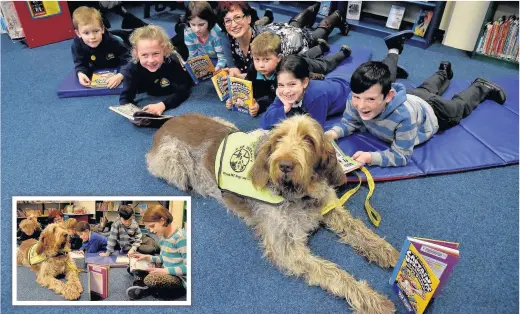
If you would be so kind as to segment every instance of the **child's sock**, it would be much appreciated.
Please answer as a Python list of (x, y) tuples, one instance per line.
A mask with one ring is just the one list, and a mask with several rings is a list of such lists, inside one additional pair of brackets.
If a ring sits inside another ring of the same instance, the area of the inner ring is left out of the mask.
[(389, 53), (399, 54), (399, 49), (395, 48), (391, 48), (393, 49), (389, 49), (388, 52)]

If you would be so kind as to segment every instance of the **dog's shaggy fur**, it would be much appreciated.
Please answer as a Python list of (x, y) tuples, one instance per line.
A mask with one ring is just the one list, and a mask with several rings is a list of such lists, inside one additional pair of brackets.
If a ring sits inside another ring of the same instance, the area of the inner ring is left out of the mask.
[(347, 300), (356, 313), (391, 313), (395, 311), (393, 303), (386, 297), (373, 290), (365, 281), (359, 281), (333, 263), (313, 255), (307, 245), (309, 234), (323, 223), (331, 230), (337, 233), (342, 242), (349, 244), (370, 261), (386, 268), (395, 266), (399, 254), (392, 246), (369, 229), (358, 219), (353, 218), (345, 208), (337, 208), (322, 216), (319, 212), (325, 205), (338, 200), (333, 186), (344, 184), (346, 178), (337, 161), (334, 148), (324, 136), (322, 127), (308, 116), (298, 116), (285, 120), (260, 139), (255, 150), (256, 157), (250, 174), (253, 184), (258, 188), (268, 187), (272, 192), (283, 196), (285, 200), (279, 207), (248, 199), (241, 198), (218, 189), (214, 172), (215, 155), (222, 140), (228, 133), (238, 130), (232, 124), (218, 119), (210, 118), (197, 114), (187, 114), (172, 119), (163, 125), (155, 135), (152, 147), (146, 156), (147, 164), (150, 173), (183, 190), (194, 190), (204, 196), (211, 196), (223, 202), (232, 211), (243, 218), (247, 224), (255, 230), (270, 261), (288, 274), (304, 278), (309, 285), (316, 285)]
[[(66, 229), (59, 224), (49, 224), (43, 231), (40, 236), (39, 241), (35, 239), (30, 239), (22, 242), (17, 252), (17, 266), (23, 265), (31, 268), (36, 274), (36, 280), (38, 284), (51, 289), (62, 295), (66, 300), (75, 300), (79, 298), (83, 290), (74, 261), (67, 253), (70, 252), (70, 245), (69, 236)], [(28, 258), (28, 249), (37, 242), (36, 253), (46, 255), (46, 260), (34, 265), (30, 265)], [(60, 274), (65, 274), (65, 283), (55, 278)]]

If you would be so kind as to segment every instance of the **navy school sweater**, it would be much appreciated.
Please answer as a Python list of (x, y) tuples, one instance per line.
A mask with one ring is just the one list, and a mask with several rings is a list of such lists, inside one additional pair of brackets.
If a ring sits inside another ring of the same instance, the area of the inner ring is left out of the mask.
[(249, 68), (245, 79), (251, 81), (253, 86), (253, 97), (259, 105), (259, 109), (258, 114), (263, 113), (276, 98), (276, 92), (277, 84), (276, 75), (273, 74), (274, 78), (270, 79), (259, 78), (259, 74), (255, 68), (253, 63)]
[(96, 70), (110, 68), (119, 68), (127, 64), (131, 58), (129, 50), (122, 42), (109, 32), (107, 30), (102, 36), (102, 41), (96, 48), (92, 48), (86, 45), (81, 38), (75, 36), (71, 49), (76, 73), (81, 72), (90, 77), (95, 69)]
[(119, 102), (122, 105), (134, 102), (137, 93), (146, 93), (151, 96), (165, 96), (164, 103), (167, 109), (175, 108), (188, 98), (190, 94), (193, 81), (188, 73), (183, 69), (175, 55), (171, 54), (170, 56), (166, 57), (164, 62), (156, 72), (151, 72), (146, 69), (139, 63), (130, 62), (122, 70), (125, 79)]

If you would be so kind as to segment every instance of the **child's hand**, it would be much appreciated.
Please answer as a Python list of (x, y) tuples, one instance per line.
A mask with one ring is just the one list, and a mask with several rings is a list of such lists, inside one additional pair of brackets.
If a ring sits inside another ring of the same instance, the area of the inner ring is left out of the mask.
[(84, 251), (79, 250), (77, 251), (73, 251), (74, 253), (84, 255)]
[(104, 256), (105, 257), (110, 255), (110, 253), (106, 252), (102, 252), (98, 254), (101, 256)]
[(133, 248), (129, 250), (127, 254), (129, 256), (135, 254), (136, 250)]
[(284, 100), (284, 98), (280, 96), (279, 89), (277, 87), (276, 91), (276, 94), (280, 101), (283, 103), (284, 107), (284, 112), (287, 113), (292, 109), (292, 103), (290, 103)]
[(86, 87), (89, 87), (90, 85), (90, 80), (88, 76), (81, 72), (78, 72), (77, 76), (80, 84)]
[(255, 100), (252, 106), (249, 107), (249, 112), (250, 116), (254, 117), (255, 116), (258, 114), (259, 108), (259, 104), (255, 101), (257, 100)]
[(151, 268), (153, 269), (149, 269), (149, 274), (165, 274), (163, 275), (169, 274), (167, 269), (165, 268)]
[(133, 252), (131, 255), (129, 251), (128, 255), (129, 257), (134, 258), (139, 261), (140, 260), (150, 260), (151, 262), (151, 255), (144, 254), (138, 253)]
[(224, 68), (223, 70), (227, 72), (229, 76), (234, 77), (242, 77), (242, 75), (241, 71), (237, 68)]
[(370, 164), (372, 161), (372, 156), (370, 152), (357, 151), (352, 157), (355, 160), (364, 164)]
[(336, 139), (340, 137), (339, 136), (335, 130), (331, 129), (327, 131), (324, 134), (327, 139), (331, 141)]
[(232, 104), (231, 99), (228, 98), (226, 101), (226, 108), (230, 110), (232, 109)]
[(123, 79), (123, 76), (120, 72), (109, 79), (107, 83), (108, 88), (112, 89), (115, 88), (120, 85)]
[(147, 111), (153, 114), (160, 115), (166, 110), (166, 107), (164, 103), (162, 102), (154, 104), (150, 104), (144, 107), (143, 110)]

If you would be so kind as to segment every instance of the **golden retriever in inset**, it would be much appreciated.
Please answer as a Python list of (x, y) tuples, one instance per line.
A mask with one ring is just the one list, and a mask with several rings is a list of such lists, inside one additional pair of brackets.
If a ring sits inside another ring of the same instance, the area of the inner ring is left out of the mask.
[(324, 215), (320, 211), (326, 205), (339, 202), (334, 187), (345, 183), (346, 177), (336, 159), (336, 154), (331, 142), (326, 139), (319, 123), (308, 116), (297, 116), (284, 120), (271, 131), (258, 140), (254, 152), (255, 157), (249, 176), (256, 189), (266, 188), (276, 195), (283, 196), (284, 200), (280, 206), (220, 191), (216, 182), (215, 173), (216, 155), (220, 144), (227, 135), (238, 130), (234, 125), (220, 119), (207, 117), (199, 114), (187, 114), (170, 119), (155, 134), (152, 147), (146, 156), (147, 166), (150, 173), (185, 191), (192, 189), (204, 196), (211, 196), (222, 202), (233, 212), (243, 218), (259, 238), (267, 259), (287, 274), (303, 278), (310, 286), (318, 286), (335, 295), (344, 298), (357, 313), (385, 314), (395, 312), (394, 304), (385, 296), (372, 289), (366, 281), (359, 281), (332, 262), (312, 254), (307, 244), (309, 235), (322, 224), (338, 235), (342, 242), (349, 244), (360, 254), (384, 268), (395, 267), (399, 254), (389, 243), (365, 226), (361, 220), (352, 217), (348, 210), (340, 206)]
[[(36, 282), (41, 285), (55, 291), (63, 296), (66, 300), (78, 300), (83, 290), (76, 266), (73, 260), (68, 254), (70, 251), (70, 244), (69, 235), (66, 229), (59, 224), (50, 224), (42, 231), (39, 241), (35, 239), (30, 239), (22, 242), (17, 251), (17, 266), (23, 265), (31, 268), (36, 274)], [(42, 256), (43, 261), (34, 264), (29, 257), (31, 250), (38, 255)], [(65, 274), (65, 283), (55, 278), (61, 274)]]

